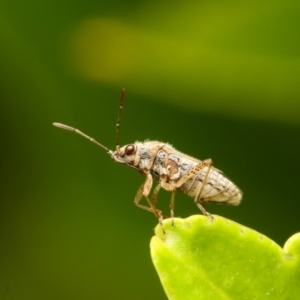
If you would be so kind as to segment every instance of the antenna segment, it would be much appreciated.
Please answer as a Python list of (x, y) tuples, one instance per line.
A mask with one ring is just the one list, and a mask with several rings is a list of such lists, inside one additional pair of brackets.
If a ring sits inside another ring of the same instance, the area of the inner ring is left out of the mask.
[(77, 129), (60, 123), (53, 123), (53, 125), (59, 128), (70, 131), (74, 132), (82, 136), (87, 139), (93, 143), (97, 145), (108, 152), (108, 154), (112, 155), (113, 153), (113, 151), (109, 149), (97, 141), (93, 138), (89, 136)]
[(118, 117), (116, 125), (116, 150), (119, 155), (120, 151), (119, 138), (120, 130), (120, 125), (121, 117), (123, 109), (123, 105), (125, 97), (125, 89), (123, 88), (120, 95), (120, 103)]

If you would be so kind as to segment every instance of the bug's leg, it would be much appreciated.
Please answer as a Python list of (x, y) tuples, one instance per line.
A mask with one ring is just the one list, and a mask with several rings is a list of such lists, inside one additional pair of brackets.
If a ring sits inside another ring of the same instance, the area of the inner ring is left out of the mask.
[(200, 189), (197, 196), (196, 195), (195, 202), (196, 204), (203, 214), (209, 217), (213, 220), (214, 218), (211, 214), (207, 212), (201, 204), (204, 200), (205, 202), (205, 198), (202, 198), (202, 193), (209, 177), (210, 171), (211, 173), (212, 166), (212, 162), (210, 159), (211, 164), (208, 167), (208, 169), (206, 173)]
[(202, 199), (202, 193), (209, 177), (210, 172), (211, 172), (212, 167), (212, 163), (211, 161), (211, 165), (208, 166), (208, 169), (206, 173), (200, 189), (198, 193), (197, 198)]
[[(159, 219), (161, 214), (161, 211), (160, 211), (155, 208), (155, 204), (152, 203), (148, 196), (150, 192), (152, 186), (153, 180), (151, 174), (147, 174), (147, 176), (146, 180), (141, 186), (138, 190), (134, 201), (135, 205), (141, 208), (151, 212)], [(141, 204), (139, 203), (141, 199), (143, 196), (145, 197), (149, 205), (149, 207)]]
[(158, 183), (154, 189), (152, 196), (151, 201), (152, 202), (154, 206), (156, 206), (158, 195), (159, 192), (161, 188), (161, 184), (159, 182), (159, 185)]
[(161, 181), (161, 186), (168, 191), (170, 191), (172, 193), (171, 197), (170, 206), (169, 204), (171, 218), (172, 220), (172, 226), (174, 226), (174, 206), (175, 194), (176, 188), (171, 184), (164, 181)]
[(165, 182), (167, 181), (161, 181), (161, 183), (160, 183), (163, 188), (168, 191), (175, 191), (176, 187), (173, 186), (175, 185)]
[[(162, 187), (168, 191), (171, 191), (172, 194), (170, 203), (169, 208), (170, 206), (170, 211), (172, 222), (172, 226), (174, 226), (174, 200), (176, 188), (172, 184), (168, 183), (165, 181), (161, 181), (155, 188), (153, 193), (152, 200), (153, 204), (155, 205), (157, 201), (157, 195), (161, 187)], [(161, 213), (161, 211), (159, 211), (160, 213), (159, 222), (161, 225), (164, 233), (165, 233), (164, 229), (162, 225), (163, 216)]]
[[(170, 204), (170, 212), (172, 220), (172, 226), (174, 226), (174, 203), (175, 191), (174, 187), (170, 184), (165, 182), (166, 181), (161, 181), (161, 183), (160, 183), (155, 187), (152, 198), (152, 202), (155, 206), (157, 201), (157, 196), (159, 191), (162, 186), (167, 190), (171, 191), (172, 193)], [(161, 217), (163, 217), (162, 214)]]
[(135, 197), (134, 201), (135, 205), (139, 207), (140, 208), (150, 211), (152, 214), (153, 212), (153, 211), (151, 207), (146, 206), (139, 203), (142, 197), (143, 197), (143, 194), (144, 182), (138, 190)]
[(193, 168), (179, 180), (176, 184), (176, 188), (178, 188), (182, 186), (185, 182), (194, 176), (199, 172), (206, 167), (207, 167), (210, 169), (212, 165), (212, 161), (211, 159), (207, 159), (201, 162)]
[(171, 199), (170, 204), (170, 211), (172, 222), (172, 226), (174, 226), (174, 205), (175, 195), (175, 191), (172, 191)]
[(156, 209), (156, 205), (158, 196), (158, 194), (161, 188), (161, 184), (159, 184), (161, 183), (157, 184), (153, 192), (151, 200), (152, 204), (155, 208), (156, 210), (159, 214), (158, 220), (160, 225), (161, 225), (163, 231), (165, 234), (165, 231), (163, 227), (162, 220), (163, 222), (163, 216), (161, 211)]
[(211, 218), (212, 221), (214, 219), (213, 214), (212, 216), (209, 212), (208, 213), (205, 209), (201, 204), (202, 202), (199, 198), (195, 198), (195, 200), (194, 201), (198, 208), (200, 209), (203, 214), (204, 215), (210, 218)]

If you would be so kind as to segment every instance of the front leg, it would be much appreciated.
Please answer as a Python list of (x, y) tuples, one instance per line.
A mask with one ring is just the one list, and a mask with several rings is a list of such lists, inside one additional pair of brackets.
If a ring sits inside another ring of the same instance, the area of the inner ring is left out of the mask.
[[(155, 217), (156, 216), (159, 220), (161, 216), (161, 211), (157, 210), (155, 207), (155, 203), (154, 203), (150, 200), (148, 196), (150, 192), (153, 183), (153, 179), (150, 173), (146, 175), (147, 177), (145, 181), (138, 190), (134, 201), (135, 205), (150, 212), (154, 213)], [(144, 195), (150, 207), (140, 204), (140, 201)]]

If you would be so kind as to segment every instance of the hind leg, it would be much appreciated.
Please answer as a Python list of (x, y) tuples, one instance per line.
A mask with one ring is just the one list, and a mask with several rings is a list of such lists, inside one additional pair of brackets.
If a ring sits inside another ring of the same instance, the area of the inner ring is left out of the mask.
[(210, 159), (210, 164), (208, 165), (208, 169), (206, 173), (200, 189), (197, 196), (196, 197), (194, 201), (203, 214), (209, 217), (213, 220), (215, 218), (209, 213), (208, 213), (202, 205), (202, 204), (205, 200), (206, 199), (202, 197), (202, 195), (204, 188), (207, 183), (210, 173), (210, 172), (212, 168), (212, 162)]
[(212, 216), (209, 212), (208, 213), (202, 205), (202, 203), (201, 199), (200, 199), (196, 197), (194, 201), (197, 206), (201, 211), (204, 214), (202, 215), (208, 216), (212, 220), (214, 219), (213, 214)]

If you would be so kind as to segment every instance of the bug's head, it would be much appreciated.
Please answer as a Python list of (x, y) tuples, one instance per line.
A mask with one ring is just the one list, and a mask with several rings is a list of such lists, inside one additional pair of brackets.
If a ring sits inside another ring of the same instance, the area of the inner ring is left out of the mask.
[(129, 144), (120, 148), (116, 148), (118, 149), (111, 155), (112, 159), (116, 161), (117, 162), (126, 164), (131, 165), (133, 165), (136, 153), (137, 146), (134, 144)]

